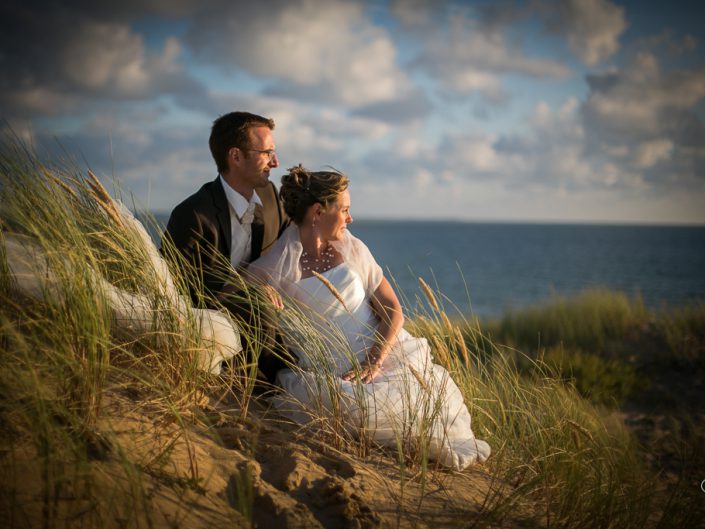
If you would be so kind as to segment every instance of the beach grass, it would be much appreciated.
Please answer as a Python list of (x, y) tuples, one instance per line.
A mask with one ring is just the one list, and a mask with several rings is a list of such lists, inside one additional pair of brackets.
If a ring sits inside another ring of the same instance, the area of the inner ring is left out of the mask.
[(670, 364), (675, 363), (686, 368), (696, 365), (701, 367), (705, 366), (705, 302), (684, 307), (680, 307), (665, 313), (655, 322), (656, 334), (663, 336), (665, 345), (659, 358), (662, 362)]
[[(497, 490), (478, 517), (478, 524), (487, 519), (502, 521), (527, 500), (533, 503), (539, 525), (550, 527), (630, 527), (649, 526), (668, 500), (656, 494), (657, 490), (663, 491), (655, 475), (643, 464), (634, 438), (621, 422), (612, 420), (587, 400), (580, 397), (572, 384), (555, 365), (504, 346), (495, 345), (485, 334), (479, 322), (456, 318), (453, 323), (432, 300), (425, 315), (416, 319), (413, 332), (431, 337), (437, 362), (447, 366), (467, 397), (477, 436), (488, 440), (494, 449), (489, 471), (498, 479)], [(688, 503), (695, 500), (695, 488), (682, 487), (671, 501)], [(679, 527), (678, 522), (660, 517), (660, 526)], [(604, 334), (602, 330), (588, 332), (591, 343)], [(526, 317), (533, 323), (543, 321), (530, 311)], [(511, 314), (514, 326), (521, 315)], [(459, 332), (465, 338), (464, 343), (457, 339)], [(600, 293), (600, 305), (606, 303)], [(687, 512), (680, 512), (689, 520)]]
[(495, 336), (509, 344), (530, 351), (536, 351), (561, 345), (581, 348), (585, 350), (600, 350), (605, 348), (611, 340), (623, 338), (629, 331), (646, 320), (647, 312), (642, 300), (638, 298), (632, 299), (621, 293), (602, 289), (590, 289), (573, 298), (567, 298), (557, 295), (545, 302), (532, 307), (506, 312), (496, 325)]
[[(660, 369), (702, 369), (705, 364), (705, 304), (697, 303), (687, 306), (648, 311), (640, 298), (630, 298), (623, 293), (591, 288), (572, 298), (558, 296), (520, 311), (508, 311), (499, 319), (483, 323), (483, 329), (495, 342), (523, 352), (532, 359), (538, 359), (555, 368), (559, 376), (571, 382), (581, 394), (595, 403), (616, 407), (645, 393), (650, 385), (649, 375)], [(531, 370), (530, 363), (517, 361), (523, 370)]]
[[(98, 180), (69, 166), (49, 167), (21, 143), (5, 140), (0, 157), (0, 220), (3, 229), (0, 250), (0, 469), (6, 477), (0, 486), (0, 522), (6, 527), (251, 527), (263, 514), (261, 469), (254, 457), (259, 431), (280, 427), (290, 433), (293, 427), (266, 409), (266, 401), (253, 395), (255, 359), (236, 354), (230, 374), (218, 378), (199, 369), (198, 358), (213, 346), (204, 339), (199, 324), (165, 288), (163, 276), (150, 263), (144, 243), (125, 222)], [(605, 373), (620, 371), (617, 341), (649, 318), (641, 302), (599, 292), (525, 312), (511, 312), (493, 328), (471, 317), (450, 319), (441, 302), (442, 296), (426, 285), (427, 304), (406, 317), (410, 333), (428, 338), (435, 361), (445, 367), (461, 389), (472, 416), (474, 433), (493, 447), (492, 457), (481, 469), (490, 479), (479, 504), (463, 516), (465, 526), (612, 527), (693, 527), (702, 511), (694, 507), (697, 497), (688, 475), (665, 491), (653, 469), (643, 462), (634, 436), (612, 413), (580, 395), (602, 382), (599, 394), (624, 392), (605, 382)], [(400, 423), (396, 448), (381, 449), (366, 439), (364, 430), (349, 424), (325, 357), (330, 344), (315, 331), (320, 322), (291, 308), (282, 315), (301, 345), (321, 357), (317, 382), (323, 405), (311, 411), (312, 426), (299, 433), (327, 453), (349, 453), (360, 466), (386, 458), (393, 463), (401, 493), (390, 498), (392, 512), (418, 514), (424, 493), (414, 506), (405, 502), (405, 487), (420, 483), (425, 492), (447, 472), (428, 460), (428, 446)], [(695, 308), (676, 312), (648, 328), (659, 330), (680, 362), (699, 362), (703, 358), (691, 344), (702, 344), (703, 310)], [(251, 434), (251, 439), (217, 464), (233, 467), (226, 495), (209, 489), (213, 463), (197, 440), (206, 437), (219, 440), (219, 424)], [(38, 252), (48, 278), (32, 296), (19, 287), (8, 265), (7, 241), (19, 237)], [(147, 300), (153, 320), (136, 329), (119, 326), (108, 299), (106, 283)], [(420, 420), (432, 425), (439, 407), (429, 400)], [(257, 347), (258, 328), (240, 328), (242, 340)], [(197, 278), (174, 275), (175, 288), (184, 293)], [(262, 298), (245, 288), (243, 294), (254, 302)], [(593, 354), (606, 364), (591, 364)]]
[[(188, 319), (165, 293), (159, 276), (150, 265), (141, 240), (122, 222), (103, 186), (93, 177), (65, 167), (47, 168), (24, 145), (10, 141), (4, 143), (0, 159), (3, 241), (21, 241), (23, 249), (31, 252), (28, 261), (34, 272), (44, 272), (43, 280), (26, 289), (16, 284), (32, 280), (8, 273), (7, 245), (3, 244), (2, 286), (0, 394), (2, 398), (3, 470), (34, 460), (39, 468), (34, 486), (42, 491), (40, 505), (35, 505), (36, 494), (23, 495), (21, 481), (4, 480), (2, 499), (5, 526), (55, 526), (80, 513), (87, 525), (99, 526), (113, 515), (139, 525), (152, 517), (145, 503), (144, 475), (162, 475), (163, 462), (177, 442), (189, 447), (187, 417), (199, 412), (199, 395), (214, 382), (197, 367), (195, 359), (203, 344), (195, 321)], [(147, 412), (153, 420), (181, 426), (168, 435), (161, 435), (164, 448), (137, 455), (126, 451), (114, 430), (116, 418), (106, 411), (128, 394), (134, 409)], [(127, 330), (115, 325), (115, 315), (109, 307), (102, 281), (148, 300), (152, 322), (143, 322), (143, 328)], [(90, 462), (109, 457), (117, 462), (120, 474), (106, 487)], [(177, 482), (195, 487), (199, 479), (197, 462), (191, 461), (182, 475), (170, 476)], [(77, 501), (57, 501), (68, 494)]]

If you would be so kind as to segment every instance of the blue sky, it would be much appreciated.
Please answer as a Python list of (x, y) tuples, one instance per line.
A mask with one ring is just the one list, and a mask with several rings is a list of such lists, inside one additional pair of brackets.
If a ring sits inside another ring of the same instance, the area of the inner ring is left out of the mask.
[(282, 166), (272, 173), (276, 183), (286, 167), (301, 163), (314, 170), (330, 164), (350, 175), (353, 214), (359, 218), (398, 218), (520, 221), (705, 223), (705, 18), (699, 2), (615, 2), (604, 0), (489, 2), (414, 0), (365, 1), (287, 0), (255, 2), (192, 0), (128, 0), (107, 8), (85, 0), (62, 2), (13, 2), (0, 6), (0, 114), (4, 125), (49, 154), (68, 151), (108, 181), (112, 178), (144, 208), (166, 211), (217, 174), (206, 144), (211, 123), (217, 116), (239, 108), (276, 119), (275, 140)]

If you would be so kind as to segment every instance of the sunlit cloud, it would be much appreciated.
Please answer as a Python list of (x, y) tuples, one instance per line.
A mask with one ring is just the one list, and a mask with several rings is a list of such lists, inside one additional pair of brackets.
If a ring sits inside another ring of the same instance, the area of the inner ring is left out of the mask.
[(198, 58), (229, 67), (242, 67), (253, 74), (272, 79), (275, 84), (270, 93), (281, 95), (290, 90), (299, 98), (311, 100), (325, 99), (355, 106), (391, 101), (410, 92), (411, 85), (406, 75), (396, 62), (397, 48), (384, 29), (372, 23), (365, 16), (362, 3), (320, 0), (300, 0), (246, 5), (235, 3), (225, 10), (202, 13), (196, 20), (187, 38)]
[(0, 8), (0, 111), (4, 128), (51, 154), (70, 151), (105, 178), (114, 177), (140, 201), (157, 210), (168, 210), (217, 173), (206, 142), (215, 117), (237, 108), (272, 117), (277, 123), (274, 135), (281, 166), (271, 173), (277, 183), (286, 168), (301, 163), (316, 170), (330, 164), (350, 174), (356, 214), (368, 217), (656, 221), (705, 222), (705, 213), (694, 205), (705, 200), (705, 64), (700, 46), (704, 31), (682, 30), (678, 17), (646, 31), (629, 7), (607, 0), (534, 1), (497, 3), (419, 0), (368, 1), (276, 0), (264, 4), (224, 1), (127, 1), (113, 6), (78, 0), (63, 6), (40, 0), (31, 3), (7, 2)]

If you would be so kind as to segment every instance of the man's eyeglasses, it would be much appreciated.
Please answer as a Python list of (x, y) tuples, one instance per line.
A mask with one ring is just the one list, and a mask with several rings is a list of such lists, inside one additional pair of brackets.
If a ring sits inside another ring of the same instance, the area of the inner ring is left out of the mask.
[(261, 150), (255, 149), (251, 149), (247, 148), (249, 149), (241, 149), (243, 150), (255, 152), (262, 153), (266, 154), (270, 163), (273, 161), (276, 155), (276, 151), (273, 149)]

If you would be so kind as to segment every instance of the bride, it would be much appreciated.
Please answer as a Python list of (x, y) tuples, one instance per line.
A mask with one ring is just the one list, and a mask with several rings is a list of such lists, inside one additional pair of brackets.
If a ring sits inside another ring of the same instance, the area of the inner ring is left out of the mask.
[(298, 358), (298, 367), (278, 372), (278, 382), (284, 392), (273, 400), (280, 412), (299, 423), (305, 423), (313, 416), (323, 414), (342, 416), (346, 424), (381, 444), (394, 447), (403, 439), (414, 439), (427, 449), (428, 457), (458, 471), (477, 461), (487, 460), (491, 447), (484, 441), (475, 439), (471, 426), (471, 417), (457, 386), (443, 367), (432, 363), (427, 339), (412, 336), (404, 330), (401, 306), (391, 286), (366, 246), (346, 229), (352, 221), (347, 176), (335, 171), (310, 172), (298, 165), (282, 178), (281, 195), (286, 212), (293, 221), (269, 253), (250, 265), (250, 273), (267, 283), (313, 322), (318, 339), (302, 336), (301, 325), (283, 325), (288, 344)]

